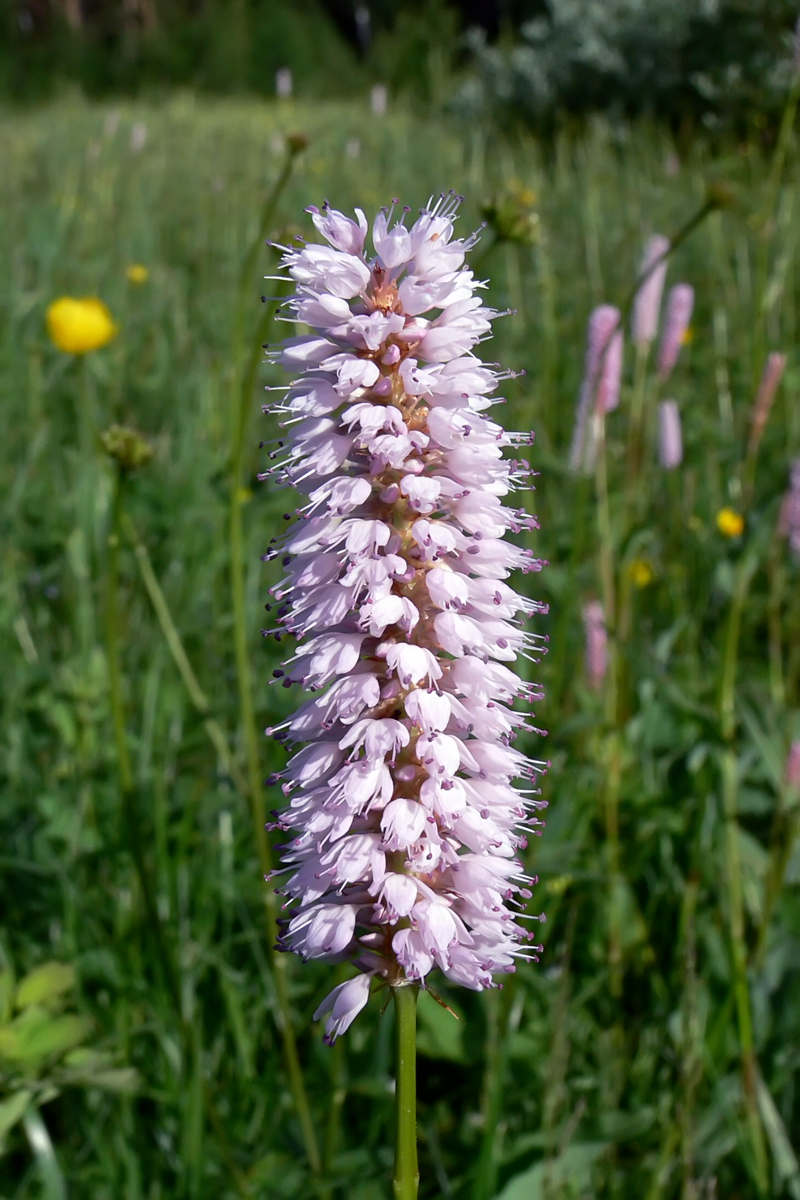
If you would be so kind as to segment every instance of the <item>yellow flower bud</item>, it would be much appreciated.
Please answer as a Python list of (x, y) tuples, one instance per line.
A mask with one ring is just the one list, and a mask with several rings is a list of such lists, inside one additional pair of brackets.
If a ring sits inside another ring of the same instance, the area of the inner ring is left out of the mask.
[(58, 349), (65, 353), (78, 355), (87, 353), (105, 346), (118, 334), (119, 327), (113, 320), (107, 306), (96, 297), (76, 298), (64, 296), (51, 303), (46, 314), (48, 333)]
[(734, 538), (741, 536), (744, 529), (744, 518), (732, 508), (725, 506), (718, 512), (716, 520), (717, 527), (720, 533), (725, 537)]
[(126, 269), (126, 277), (129, 282), (134, 285), (142, 285), (148, 280), (150, 271), (144, 264), (132, 263)]
[(629, 570), (630, 577), (635, 586), (640, 590), (646, 587), (653, 581), (654, 573), (651, 564), (646, 560), (637, 558), (630, 563)]

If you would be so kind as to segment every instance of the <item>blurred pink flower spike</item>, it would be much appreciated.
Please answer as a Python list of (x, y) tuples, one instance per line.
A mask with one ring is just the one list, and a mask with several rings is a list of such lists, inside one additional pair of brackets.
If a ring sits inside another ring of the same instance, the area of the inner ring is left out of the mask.
[(583, 614), (586, 642), (585, 656), (586, 680), (589, 687), (593, 690), (600, 690), (605, 678), (607, 667), (607, 634), (603, 607), (599, 600), (591, 600), (584, 605)]
[(800, 739), (796, 739), (792, 741), (787, 758), (785, 772), (785, 783), (791, 788), (800, 789)]
[(788, 539), (790, 549), (794, 557), (800, 559), (800, 458), (794, 460), (791, 466), (789, 488), (784, 497), (781, 508), (779, 519), (779, 533)]
[(596, 414), (603, 415), (615, 409), (619, 402), (624, 343), (619, 309), (610, 305), (602, 305), (594, 309), (589, 318), (584, 375), (579, 396), (573, 440), (570, 455), (570, 466), (573, 472), (592, 470), (594, 461), (596, 439), (592, 417)]
[(658, 368), (660, 378), (664, 381), (668, 378), (675, 366), (690, 324), (694, 303), (694, 289), (690, 284), (678, 283), (671, 288), (668, 297), (666, 314), (662, 339), (659, 351)]
[(643, 280), (634, 298), (632, 316), (632, 339), (636, 345), (650, 345), (657, 335), (662, 295), (667, 271), (667, 256), (671, 244), (669, 239), (662, 235), (651, 236), (647, 244), (640, 269), (640, 276)]
[(665, 400), (659, 404), (659, 457), (661, 466), (668, 470), (674, 469), (681, 464), (683, 455), (682, 434), (680, 414), (677, 404), (674, 400)]
[(291, 833), (281, 850), (287, 913), (280, 921), (278, 947), (309, 959), (350, 963), (359, 974), (333, 990), (318, 1008), (329, 1042), (345, 1031), (367, 1001), (371, 980), (392, 986), (422, 985), (436, 967), (453, 983), (480, 991), (539, 951), (520, 911), (532, 894), (519, 853), (541, 828), (538, 780), (546, 767), (513, 747), (517, 733), (531, 729), (529, 703), (542, 697), (538, 686), (522, 681), (512, 668), (519, 657), (538, 662), (544, 638), (523, 628), (526, 619), (547, 609), (505, 583), (513, 570), (538, 571), (544, 564), (505, 536), (535, 529), (537, 521), (507, 497), (530, 484), (531, 471), (521, 454), (533, 434), (508, 432), (486, 414), (502, 374), (474, 356), (497, 314), (484, 305), (465, 256), (477, 239), (453, 236), (460, 199), (451, 194), (429, 203), (412, 223), (406, 211), (382, 210), (370, 226), (359, 209), (354, 220), (328, 207), (308, 210), (325, 243), (286, 248), (281, 265), (297, 286), (286, 313), (310, 331), (286, 340), (273, 356), (296, 375), (285, 396), (267, 410), (281, 417), (282, 436), (269, 446), (273, 488), (295, 487), (302, 495), (295, 519), (265, 557), (281, 560), (286, 577), (271, 590), (279, 606), (270, 636), (297, 638), (295, 653), (273, 674), (286, 686), (297, 683), (313, 694), (272, 735), (293, 749), (285, 768), (273, 779), (288, 800), (276, 814), (277, 828)]
[(786, 367), (787, 357), (784, 353), (773, 352), (768, 357), (753, 407), (751, 418), (751, 427), (749, 441), (749, 453), (753, 453), (759, 445), (770, 414), (775, 397)]

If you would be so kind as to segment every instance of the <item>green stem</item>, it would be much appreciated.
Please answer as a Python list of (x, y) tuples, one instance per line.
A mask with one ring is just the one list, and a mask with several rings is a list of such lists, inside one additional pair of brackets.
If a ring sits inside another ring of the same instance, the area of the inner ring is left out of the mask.
[(120, 658), (119, 601), (119, 557), (125, 476), (118, 470), (113, 499), (111, 527), (108, 539), (107, 586), (106, 609), (106, 646), (108, 666), (111, 711), (120, 782), (124, 804), (134, 789), (134, 780), (125, 728), (124, 707)]
[(769, 858), (767, 869), (763, 911), (754, 960), (757, 969), (763, 969), (770, 922), (783, 885), (787, 868), (792, 856), (798, 829), (798, 809), (800, 805), (800, 789), (793, 785), (785, 784), (779, 795), (771, 832)]
[[(277, 310), (278, 301), (273, 301), (262, 313), (244, 368), (238, 377), (238, 390), (234, 396), (230, 464), (229, 520), (230, 578), (233, 615), (233, 635), (241, 725), (245, 747), (247, 791), (261, 872), (266, 878), (273, 869), (272, 851), (266, 830), (266, 806), (248, 644), (248, 623), (246, 611), (244, 537), (242, 517), (242, 482), (244, 467), (245, 434), (261, 355), (261, 344)], [(279, 1031), (282, 1039), (291, 1094), (299, 1121), (311, 1171), (316, 1177), (322, 1173), (322, 1163), (292, 1025), (292, 1006), (288, 988), (286, 956), (274, 951), (277, 932), (277, 906), (273, 888), (265, 885), (264, 896), (267, 941), (279, 1012)], [(267, 201), (261, 221), (262, 229), (242, 269), (241, 296), (245, 295), (265, 230), (270, 223), (278, 198), (288, 179), (296, 152), (290, 152), (283, 171)], [(235, 332), (235, 360), (238, 368), (242, 335), (243, 307), (239, 308)]]
[(766, 1195), (768, 1187), (766, 1151), (757, 1095), (757, 1067), (754, 1047), (751, 1007), (747, 974), (747, 957), (744, 922), (744, 910), (737, 811), (738, 765), (733, 741), (735, 734), (735, 686), (742, 615), (751, 579), (757, 564), (754, 548), (742, 560), (739, 566), (729, 619), (724, 651), (719, 703), (721, 732), (725, 743), (721, 763), (723, 808), (725, 819), (725, 851), (728, 892), (731, 953), (734, 983), (734, 994), (739, 1032), (743, 1088), (759, 1195)]
[[(120, 649), (121, 644), (119, 610), (119, 555), (123, 524), (128, 528), (129, 537), (133, 527), (124, 514), (125, 473), (117, 471), (112, 507), (112, 516), (108, 544), (106, 611), (106, 650), (108, 665), (111, 713), (123, 805), (129, 842), (143, 897), (148, 926), (152, 933), (163, 976), (179, 1021), (185, 1054), (200, 1054), (182, 1012), (180, 984), (169, 949), (165, 941), (152, 881), (146, 863), (141, 837), (141, 827), (137, 794), (126, 733)], [(211, 1094), (208, 1082), (203, 1079), (202, 1088), (204, 1106), (239, 1195), (246, 1195), (245, 1181), (234, 1159)]]
[[(261, 873), (265, 877), (269, 876), (273, 868), (272, 852), (266, 830), (266, 806), (264, 794), (248, 646), (244, 580), (244, 553), (241, 509), (242, 505), (239, 486), (232, 486), (229, 519), (229, 535), (234, 641), (241, 724), (245, 740), (247, 790)], [(277, 907), (273, 888), (267, 885), (264, 889), (264, 899), (268, 946), (280, 1016), (280, 1031), (283, 1042), (291, 1092), (301, 1127), (310, 1167), (314, 1174), (320, 1174), (322, 1166), (313, 1120), (303, 1079), (292, 1023), (291, 1000), (289, 996), (285, 956), (275, 953), (274, 948), (277, 935)], [(241, 477), (237, 470), (234, 481)]]
[(607, 670), (604, 685), (606, 736), (605, 784), (603, 802), (609, 886), (608, 908), (610, 987), (613, 996), (621, 995), (622, 965), (620, 917), (619, 832), (619, 794), (621, 778), (621, 737), (619, 727), (619, 660), (613, 532), (609, 497), (604, 414), (598, 414), (596, 467), (597, 512), (601, 587), (603, 596), (603, 609), (608, 638), (607, 649)]
[(204, 727), (224, 769), (244, 799), (248, 797), (248, 785), (231, 754), (226, 736), (218, 721), (210, 716), (211, 706), (199, 683), (189, 660), (152, 565), (146, 546), (141, 540), (130, 518), (125, 514), (122, 519), (126, 535), (134, 550), (142, 579), (162, 630), (166, 643), (195, 708), (204, 718)]
[(89, 365), (85, 358), (80, 364), (80, 376), (78, 410), (78, 430), (80, 479), (77, 486), (77, 535), (79, 542), (75, 556), (75, 568), (78, 596), (78, 630), (81, 654), (84, 658), (88, 657), (95, 640), (95, 616), (91, 566), (93, 554), (95, 485), (96, 481), (94, 395)]
[(501, 993), (493, 989), (486, 994), (485, 1009), (487, 1022), (484, 1079), (482, 1105), (483, 1131), (482, 1141), (473, 1190), (473, 1200), (486, 1200), (495, 1194), (497, 1143), (497, 1127), (500, 1120), (503, 1079), (503, 1067), (501, 1047), (504, 1041), (500, 1036), (500, 1011)]
[(394, 1200), (417, 1200), (419, 1180), (417, 1149), (416, 1090), (416, 1013), (418, 990), (416, 985), (402, 984), (393, 988), (396, 1024), (395, 1028), (397, 1061), (396, 1088), (396, 1133), (393, 1190)]
[(181, 1010), (180, 986), (171, 956), (164, 940), (163, 931), (142, 843), (137, 794), (126, 733), (120, 648), (121, 644), (119, 612), (119, 557), (122, 529), (125, 474), (115, 467), (117, 472), (112, 503), (111, 523), (108, 540), (106, 611), (106, 653), (108, 665), (110, 704), (124, 819), (127, 831), (127, 838), (142, 891), (148, 927), (152, 934), (165, 982), (179, 1015)]
[(251, 245), (243, 262), (239, 278), (236, 318), (237, 334), (241, 334), (253, 284), (253, 279), (259, 255), (273, 220), (279, 199), (290, 179), (299, 148), (291, 144), (287, 148), (283, 165), (280, 173), (267, 196), (261, 213), (258, 232)]

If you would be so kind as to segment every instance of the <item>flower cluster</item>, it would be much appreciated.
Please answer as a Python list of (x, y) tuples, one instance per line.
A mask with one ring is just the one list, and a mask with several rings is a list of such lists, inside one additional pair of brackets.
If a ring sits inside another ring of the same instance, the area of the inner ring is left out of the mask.
[(320, 1007), (329, 1040), (345, 1030), (366, 1002), (373, 976), (395, 985), (425, 980), (436, 966), (453, 982), (481, 990), (537, 949), (518, 912), (532, 893), (517, 852), (540, 824), (537, 780), (545, 765), (528, 759), (511, 743), (529, 725), (513, 701), (541, 699), (539, 687), (521, 681), (510, 667), (519, 655), (536, 660), (542, 639), (525, 631), (520, 620), (546, 608), (518, 594), (505, 581), (513, 570), (536, 571), (544, 564), (504, 536), (537, 527), (534, 519), (502, 500), (529, 480), (528, 464), (503, 456), (504, 448), (532, 442), (532, 436), (507, 433), (486, 415), (501, 375), (472, 354), (496, 314), (482, 303), (464, 256), (475, 240), (454, 238), (457, 197), (429, 204), (411, 226), (382, 210), (373, 223), (369, 254), (367, 220), (359, 209), (355, 221), (328, 207), (308, 210), (327, 243), (284, 249), (283, 266), (296, 284), (289, 315), (314, 331), (286, 341), (275, 357), (298, 377), (270, 412), (281, 414), (286, 434), (270, 452), (274, 485), (295, 487), (307, 497), (294, 522), (265, 557), (279, 557), (287, 573), (271, 593), (279, 604), (274, 634), (297, 637), (296, 653), (274, 675), (314, 693), (285, 724), (269, 732), (295, 749), (279, 779), (289, 806), (276, 813), (278, 827), (296, 834), (282, 849), (288, 914), (282, 922), (279, 946), (307, 958), (352, 962), (361, 973), (334, 990)]

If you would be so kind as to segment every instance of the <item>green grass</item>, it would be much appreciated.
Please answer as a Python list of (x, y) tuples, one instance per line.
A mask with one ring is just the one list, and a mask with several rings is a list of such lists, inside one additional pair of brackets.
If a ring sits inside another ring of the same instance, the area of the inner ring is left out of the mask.
[[(772, 191), (766, 161), (750, 146), (711, 160), (701, 145), (674, 171), (666, 138), (644, 128), (617, 135), (601, 126), (544, 158), (533, 142), (502, 143), (492, 131), (394, 113), (376, 122), (363, 106), (284, 107), (177, 96), (161, 107), (94, 108), (75, 101), (0, 118), (0, 334), (3, 690), (0, 823), (0, 946), (19, 974), (53, 957), (76, 965), (78, 1010), (93, 1019), (93, 1044), (140, 1074), (136, 1093), (67, 1086), (40, 1107), (55, 1153), (30, 1153), (36, 1114), (10, 1131), (0, 1163), (0, 1196), (141, 1200), (388, 1196), (392, 1127), (392, 1015), (374, 1002), (332, 1051), (310, 1018), (336, 972), (286, 961), (293, 1026), (325, 1172), (312, 1180), (282, 1048), (279, 998), (268, 952), (259, 859), (247, 795), (247, 738), (239, 717), (229, 558), (230, 451), (244, 351), (234, 352), (238, 278), (283, 158), (283, 134), (300, 129), (311, 139), (278, 206), (271, 232), (311, 230), (303, 207), (322, 200), (371, 210), (396, 195), (413, 207), (449, 187), (465, 193), (462, 229), (478, 223), (481, 201), (519, 186), (534, 189), (539, 236), (533, 245), (498, 244), (476, 251), (495, 306), (512, 309), (486, 353), (527, 376), (508, 382), (507, 424), (537, 430), (536, 550), (552, 564), (524, 584), (552, 605), (540, 720), (549, 728), (548, 827), (527, 854), (542, 881), (532, 905), (547, 912), (542, 964), (523, 967), (501, 992), (479, 996), (440, 986), (462, 1024), (431, 1002), (420, 1009), (421, 1197), (534, 1200), (539, 1197), (668, 1198), (800, 1196), (795, 1146), (800, 1142), (800, 857), (783, 769), (790, 739), (800, 737), (800, 571), (774, 530), (791, 460), (800, 454), (796, 168)], [(710, 216), (674, 256), (669, 275), (697, 288), (694, 334), (668, 387), (683, 411), (685, 463), (669, 475), (656, 465), (653, 373), (648, 378), (643, 469), (632, 477), (626, 463), (634, 359), (628, 346), (621, 409), (607, 420), (611, 532), (599, 543), (595, 481), (574, 479), (566, 467), (590, 308), (627, 296), (648, 234), (675, 231), (698, 209), (713, 180), (730, 185), (735, 204)], [(126, 484), (125, 508), (145, 546), (209, 711), (199, 712), (175, 664), (128, 540), (120, 548), (120, 595), (124, 709), (135, 787), (121, 790), (110, 709), (105, 612), (114, 475), (96, 436), (113, 422), (133, 424), (153, 441), (155, 459)], [(280, 648), (260, 640), (261, 606), (276, 573), (258, 559), (292, 501), (256, 483), (259, 439), (270, 435), (255, 392), (244, 440), (245, 614), (258, 726), (274, 724), (293, 699), (268, 683)], [(44, 309), (59, 294), (102, 296), (122, 326), (116, 342), (79, 363), (65, 358), (46, 340)], [(594, 693), (584, 684), (582, 603), (601, 594), (600, 551), (612, 557), (617, 592), (616, 695)], [(759, 454), (751, 499), (741, 472), (754, 390), (768, 350), (787, 350), (790, 361)], [(275, 265), (264, 249), (251, 282), (244, 348), (256, 338), (261, 280)], [(741, 540), (719, 535), (715, 515), (727, 503), (747, 518)], [(208, 717), (225, 733), (239, 787), (209, 738)], [(640, 591), (629, 584), (631, 560), (648, 561), (654, 580)], [(790, 859), (765, 928), (765, 898), (778, 879), (782, 847)], [(277, 766), (280, 751), (259, 738), (262, 775)], [(145, 148), (129, 151), (133, 123), (145, 122)], [(124, 275), (134, 261), (151, 271), (137, 288)], [(0, 1088), (20, 1079), (0, 1057)]]

